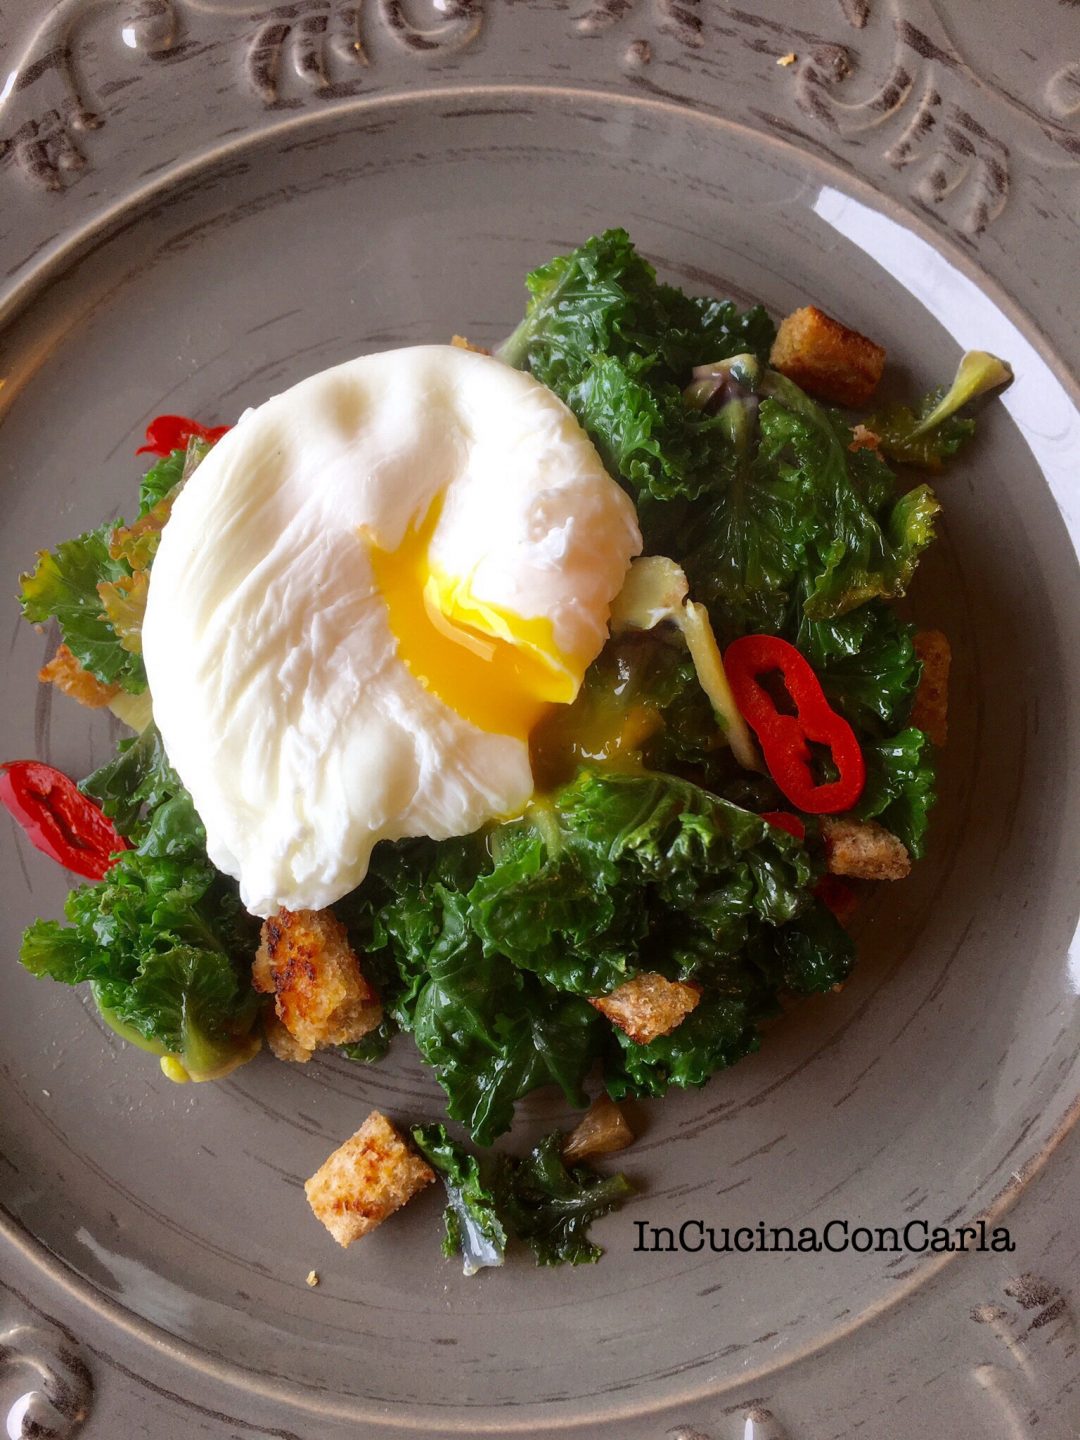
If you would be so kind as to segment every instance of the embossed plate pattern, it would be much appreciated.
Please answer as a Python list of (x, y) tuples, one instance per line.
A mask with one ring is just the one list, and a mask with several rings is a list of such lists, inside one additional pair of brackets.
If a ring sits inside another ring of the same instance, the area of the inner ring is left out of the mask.
[[(1076, 974), (1065, 961), (1075, 928), (1076, 564), (1067, 521), (1076, 496), (1075, 315), (1058, 313), (1076, 193), (1076, 15), (1047, 4), (1062, 40), (1000, 76), (967, 7), (808, 3), (793, 29), (782, 7), (611, 0), (603, 4), (241, 4), (151, 1), (0, 14), (0, 268), (9, 271), (0, 302), (1, 566), (12, 577), (32, 552), (124, 505), (138, 471), (130, 455), (147, 417), (169, 407), (223, 420), (308, 372), (358, 352), (449, 335), (495, 340), (519, 314), (524, 269), (605, 224), (623, 222), (672, 279), (763, 299), (779, 313), (810, 297), (882, 339), (913, 385), (943, 376), (961, 345), (981, 343), (1012, 356), (1019, 377), (1004, 406), (987, 415), (978, 451), (943, 482), (948, 534), (918, 587), (917, 614), (949, 630), (958, 656), (954, 715), (932, 856), (910, 882), (877, 897), (860, 924), (864, 961), (844, 995), (804, 1004), (776, 1026), (761, 1053), (703, 1091), (643, 1109), (644, 1137), (628, 1157), (644, 1197), (599, 1228), (610, 1255), (597, 1268), (567, 1275), (523, 1267), (467, 1282), (437, 1256), (437, 1198), (430, 1194), (346, 1257), (310, 1221), (299, 1185), (373, 1103), (401, 1115), (436, 1116), (439, 1094), (402, 1047), (371, 1073), (335, 1060), (297, 1070), (260, 1059), (224, 1085), (178, 1091), (114, 1039), (75, 995), (0, 968), (0, 1397), (10, 1433), (97, 1434), (530, 1434), (755, 1436), (914, 1432), (931, 1412), (962, 1438), (1034, 1411), (1047, 1435), (1071, 1433), (1075, 1343), (1068, 1282), (1077, 1242), (1055, 1225), (1075, 1178)], [(964, 1220), (1010, 1216), (1019, 1250), (1003, 1257), (635, 1255), (633, 1223), (802, 1224)], [(1, 748), (83, 771), (112, 745), (107, 727), (37, 691), (32, 676), (52, 641), (19, 625), (10, 600), (9, 693)], [(59, 911), (65, 883), (10, 836), (4, 840), (5, 950), (32, 916)], [(568, 1118), (543, 1096), (526, 1108), (525, 1130)]]

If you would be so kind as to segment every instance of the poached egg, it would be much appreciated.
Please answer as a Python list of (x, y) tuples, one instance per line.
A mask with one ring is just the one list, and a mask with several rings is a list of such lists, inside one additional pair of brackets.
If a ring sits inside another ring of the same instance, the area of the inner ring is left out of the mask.
[(607, 472), (576, 418), (546, 386), (494, 358), (449, 346), (422, 346), (363, 357), (315, 375), (244, 415), (199, 465), (176, 500), (154, 561), (142, 638), (154, 715), (166, 749), (205, 826), (210, 859), (239, 882), (244, 903), (254, 914), (327, 906), (360, 883), (380, 839), (456, 836), (520, 812), (533, 793), (528, 734), (552, 705), (570, 703), (607, 636), (610, 606), (642, 544), (632, 503)]

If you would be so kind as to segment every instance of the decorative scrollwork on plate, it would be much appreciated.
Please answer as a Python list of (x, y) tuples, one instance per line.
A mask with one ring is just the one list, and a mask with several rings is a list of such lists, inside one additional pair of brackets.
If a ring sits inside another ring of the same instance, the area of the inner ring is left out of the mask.
[(836, 91), (847, 82), (856, 67), (847, 48), (826, 43), (812, 48), (799, 62), (795, 85), (795, 102), (803, 113), (843, 139), (862, 139), (872, 132), (885, 133), (884, 159), (895, 169), (912, 171), (912, 197), (926, 208), (942, 207), (959, 230), (971, 236), (980, 234), (1003, 210), (1010, 190), (1010, 151), (1007, 143), (971, 114), (965, 106), (947, 98), (949, 87), (942, 74), (948, 58), (922, 33), (903, 20), (897, 24), (895, 44), (890, 63), (876, 89), (864, 98), (845, 102)]
[[(737, 1432), (725, 1431), (724, 1440), (730, 1435), (732, 1440), (791, 1440), (789, 1432), (779, 1424), (771, 1411), (755, 1403), (744, 1411), (739, 1422)], [(666, 1432), (665, 1440), (720, 1440), (720, 1436), (702, 1431), (694, 1426), (679, 1425)], [(727, 1420), (728, 1426), (734, 1422)]]
[(840, 7), (844, 17), (853, 28), (860, 29), (865, 28), (870, 18), (871, 12), (871, 5), (870, 0), (839, 0)]
[[(64, 0), (52, 6), (27, 45), (21, 62), (10, 72), (0, 92), (0, 159), (45, 190), (57, 191), (88, 165), (82, 137), (104, 125), (105, 115), (87, 102), (79, 75), (80, 54), (88, 39), (98, 39), (98, 25), (107, 25), (124, 53), (157, 60), (174, 52), (180, 25), (174, 0), (137, 0), (116, 6), (104, 20), (87, 0)], [(5, 130), (7, 115), (17, 109), (25, 115)]]
[(1027, 1271), (1006, 1284), (1003, 1291), (1012, 1306), (993, 1301), (971, 1309), (970, 1318), (987, 1329), (1001, 1345), (1000, 1359), (975, 1365), (972, 1375), (977, 1386), (1012, 1434), (1036, 1425), (1048, 1440), (1068, 1440), (1052, 1414), (1043, 1411), (1049, 1399), (1075, 1378), (1075, 1360), (1080, 1342), (1080, 1328), (1067, 1298), (1056, 1284)]
[[(361, 74), (371, 63), (371, 3), (365, 9), (362, 0), (342, 5), (320, 0), (301, 14), (278, 11), (258, 25), (247, 50), (246, 69), (253, 92), (268, 106), (303, 104), (304, 95), (326, 98), (352, 93)], [(403, 0), (378, 0), (378, 29), (404, 51), (420, 58), (453, 55), (469, 47), (479, 37), (484, 21), (484, 0), (445, 0), (440, 23), (426, 28), (414, 22)], [(286, 81), (290, 73), (299, 83), (301, 95), (294, 95)]]
[[(701, 0), (651, 0), (651, 19), (660, 33), (672, 37), (687, 50), (699, 50), (705, 45), (705, 30)], [(642, 17), (642, 7), (637, 0), (591, 0), (589, 7), (575, 22), (575, 30), (582, 35), (595, 35), (603, 33), (625, 19), (633, 17), (636, 21)], [(632, 46), (648, 46), (648, 41), (640, 40), (632, 42)]]
[[(198, 47), (208, 20), (203, 7), (184, 4), (186, 0), (133, 0), (99, 7), (90, 0), (63, 0), (50, 8), (0, 91), (0, 161), (40, 187), (57, 192), (88, 163), (81, 135), (106, 123), (105, 107), (93, 108), (86, 102), (80, 72), (82, 55), (91, 44), (95, 51), (150, 62), (171, 61)], [(480, 36), (485, 16), (485, 0), (366, 0), (298, 0), (298, 4), (258, 8), (244, 37), (244, 69), (251, 92), (267, 106), (296, 105), (309, 98), (332, 98), (351, 93), (370, 62), (370, 42), (373, 31), (402, 54), (443, 59), (465, 50)], [(102, 86), (102, 98), (127, 82), (120, 78)], [(429, 24), (416, 17), (425, 4), (434, 17)], [(657, 0), (679, 10), (670, 0)]]
[(4, 1434), (14, 1440), (70, 1440), (89, 1413), (93, 1389), (90, 1373), (77, 1347), (57, 1329), (37, 1324), (17, 1324), (0, 1330), (0, 1410), (6, 1425)]
[[(1059, 64), (1030, 105), (1009, 94), (968, 64), (926, 0), (822, 0), (813, 8), (820, 30), (809, 13), (777, 21), (734, 5), (711, 8), (701, 0), (578, 0), (568, 25), (554, 6), (544, 19), (564, 36), (619, 37), (622, 69), (633, 83), (648, 84), (643, 72), (655, 59), (676, 61), (691, 79), (684, 89), (687, 104), (712, 104), (715, 91), (701, 89), (719, 52), (775, 55), (786, 67), (770, 75), (767, 107), (744, 93), (741, 102), (752, 116), (791, 138), (832, 148), (836, 135), (851, 149), (875, 141), (886, 164), (907, 178), (912, 199), (962, 234), (976, 238), (1003, 211), (1014, 180), (1014, 145), (1059, 166), (1080, 160), (1080, 58)], [(401, 57), (453, 62), (478, 45), (490, 6), (505, 4), (507, 32), (519, 10), (507, 0), (299, 0), (244, 9), (232, 0), (61, 0), (50, 6), (0, 90), (0, 164), (46, 190), (61, 191), (88, 166), (87, 135), (107, 121), (109, 96), (132, 82), (121, 66), (167, 64), (205, 52), (211, 43), (239, 49), (239, 93), (274, 109), (347, 97), (376, 81), (399, 85)], [(795, 110), (812, 122), (816, 135), (800, 127)], [(86, 72), (97, 78), (93, 104)], [(866, 95), (864, 76), (880, 76)], [(829, 18), (842, 40), (828, 36)]]
[[(795, 90), (796, 105), (824, 129), (849, 141), (865, 141), (880, 128), (885, 138), (883, 157), (894, 169), (910, 173), (912, 198), (967, 236), (977, 236), (1004, 210), (1021, 156), (1053, 169), (1076, 166), (1080, 158), (1080, 58), (1073, 58), (1045, 78), (1042, 94), (1024, 98), (997, 81), (989, 69), (967, 54), (977, 39), (970, 29), (942, 24), (943, 6), (922, 4), (918, 0), (893, 0), (857, 55), (838, 44), (813, 43), (799, 59)], [(849, 100), (846, 93), (858, 88), (857, 70), (873, 68), (882, 76), (875, 91), (860, 100)], [(846, 18), (859, 30), (877, 15), (877, 7), (839, 0)]]
[(1065, 65), (1056, 71), (1047, 82), (1045, 98), (1049, 114), (1062, 121), (1070, 121), (1080, 116), (1080, 58)]

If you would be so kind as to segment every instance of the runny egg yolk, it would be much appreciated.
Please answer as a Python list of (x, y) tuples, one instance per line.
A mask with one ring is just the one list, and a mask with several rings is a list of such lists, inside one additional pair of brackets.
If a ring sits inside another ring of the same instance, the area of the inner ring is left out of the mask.
[(483, 731), (525, 739), (552, 705), (574, 701), (585, 665), (560, 653), (555, 643), (552, 622), (548, 617), (527, 618), (474, 597), (470, 588), (471, 577), (448, 575), (432, 562), (429, 550), (441, 510), (441, 497), (432, 504), (422, 522), (409, 530), (400, 546), (392, 552), (380, 547), (365, 533), (376, 583), (387, 607), (390, 628), (396, 640), (399, 656), (415, 678), (462, 718)]

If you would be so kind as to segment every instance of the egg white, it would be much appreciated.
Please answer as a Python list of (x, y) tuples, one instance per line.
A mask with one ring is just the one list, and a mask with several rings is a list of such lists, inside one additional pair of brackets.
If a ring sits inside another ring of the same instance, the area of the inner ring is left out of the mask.
[(571, 675), (571, 694), (606, 638), (610, 606), (641, 543), (632, 504), (610, 477), (571, 412), (539, 382), (488, 357), (447, 346), (424, 346), (358, 359), (318, 374), (246, 414), (194, 472), (173, 507), (153, 566), (142, 645), (156, 719), (166, 748), (206, 827), (209, 858), (239, 881), (244, 904), (255, 914), (328, 905), (361, 882), (380, 838), (466, 835), (490, 819), (519, 812), (534, 790), (526, 738), (481, 728), (434, 694), (406, 661), (373, 569), (370, 546), (395, 553), (438, 504), (429, 558), (443, 575), (458, 578), (471, 598), (510, 617), (547, 622), (557, 660)]

